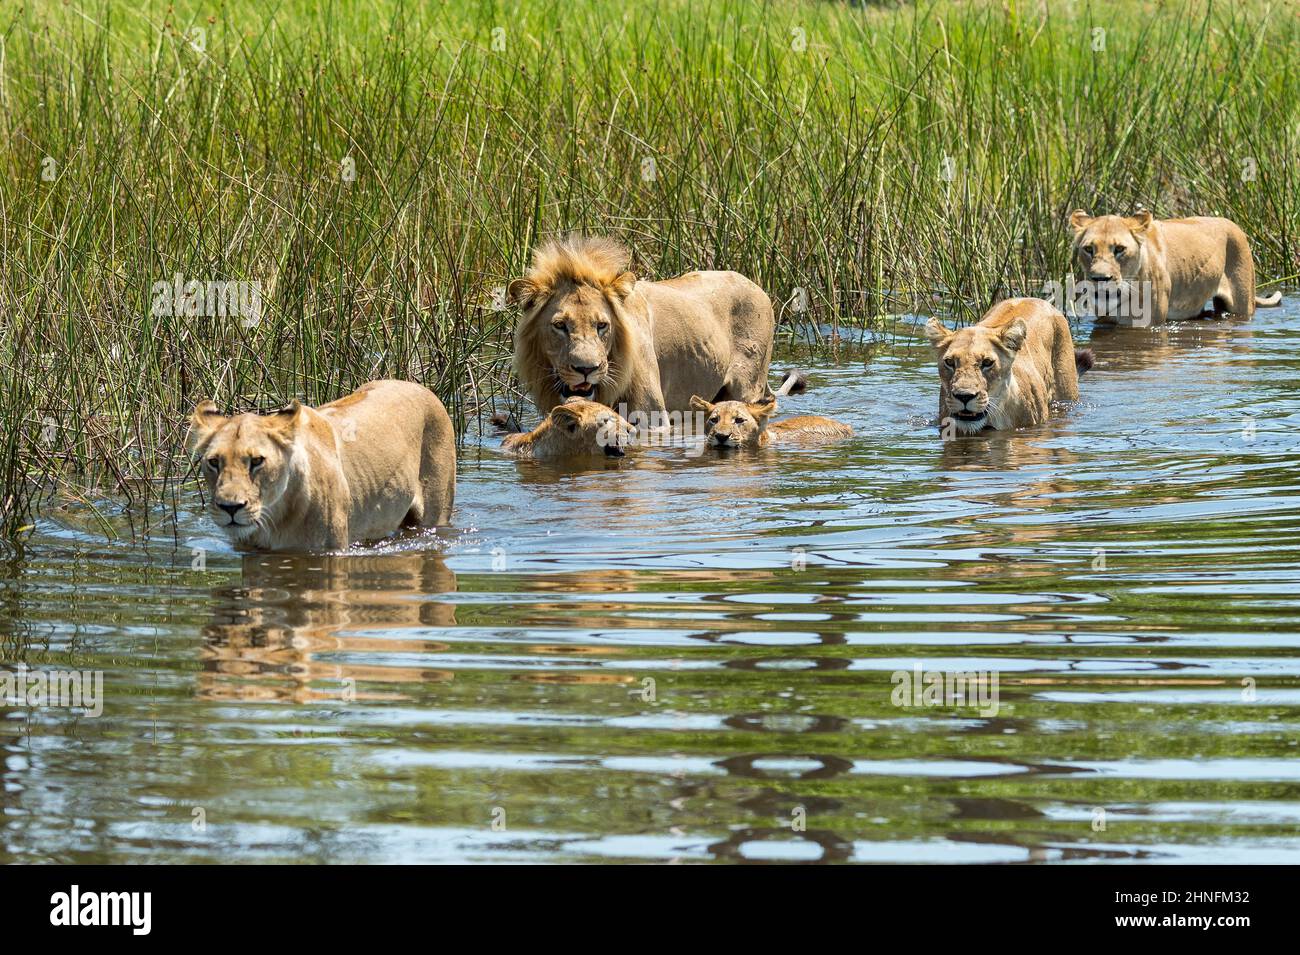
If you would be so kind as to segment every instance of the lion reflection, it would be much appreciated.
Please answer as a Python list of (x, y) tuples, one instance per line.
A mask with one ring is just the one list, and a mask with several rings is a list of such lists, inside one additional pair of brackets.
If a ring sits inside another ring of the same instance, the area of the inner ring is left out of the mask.
[(323, 701), (402, 699), (408, 694), (382, 688), (451, 680), (451, 672), (423, 667), (360, 662), (398, 653), (405, 658), (447, 650), (447, 644), (419, 638), (427, 631), (456, 625), (454, 606), (436, 597), (456, 590), (456, 577), (435, 552), (340, 556), (250, 555), (244, 559), (241, 585), (218, 592), (218, 604), (203, 632), (202, 661), (197, 693), (200, 699), (300, 703)]

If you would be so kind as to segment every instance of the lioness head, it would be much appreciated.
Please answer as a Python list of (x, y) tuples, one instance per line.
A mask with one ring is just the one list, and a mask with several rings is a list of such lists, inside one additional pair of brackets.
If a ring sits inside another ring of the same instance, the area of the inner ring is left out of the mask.
[(210, 513), (215, 523), (235, 542), (250, 537), (276, 515), (276, 506), (288, 488), (292, 474), (291, 457), (294, 436), (304, 409), (297, 400), (283, 410), (268, 415), (246, 414), (230, 417), (222, 416), (213, 402), (205, 401), (196, 406), (191, 417), (193, 448), (207, 487)]
[(547, 433), (548, 452), (555, 456), (605, 455), (611, 457), (623, 457), (626, 447), (635, 442), (635, 429), (627, 420), (604, 404), (572, 396), (550, 411)]
[(1121, 285), (1134, 280), (1141, 269), (1143, 245), (1153, 220), (1152, 213), (1144, 211), (1132, 217), (1109, 215), (1092, 217), (1082, 210), (1075, 210), (1069, 220), (1075, 234), (1074, 251), (1083, 276), (1093, 283), (1112, 283)]
[(711, 404), (698, 396), (691, 397), (691, 409), (705, 413), (705, 438), (708, 445), (719, 449), (732, 448), (759, 448), (769, 418), (776, 412), (776, 396), (770, 395), (753, 403), (731, 400)]
[(998, 414), (998, 403), (1011, 379), (1012, 364), (1028, 333), (1024, 321), (1017, 319), (1001, 327), (977, 324), (955, 331), (948, 329), (937, 319), (931, 318), (925, 330), (936, 351), (941, 382), (941, 415), (952, 417), (958, 430), (975, 433), (990, 424), (990, 418)]
[(509, 284), (509, 299), (523, 310), (515, 335), (515, 371), (544, 411), (569, 397), (583, 397), (612, 404), (619, 395), (626, 368), (621, 368), (620, 353), (625, 332), (619, 307), (636, 286), (637, 276), (626, 269), (629, 253), (611, 240), (571, 237), (539, 247), (528, 275)]

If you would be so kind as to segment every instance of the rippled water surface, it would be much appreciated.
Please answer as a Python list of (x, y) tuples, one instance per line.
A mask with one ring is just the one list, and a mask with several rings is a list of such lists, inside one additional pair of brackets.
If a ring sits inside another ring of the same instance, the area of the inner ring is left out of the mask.
[[(23, 555), (0, 568), (0, 657), (5, 665), (103, 670), (106, 701), (100, 718), (58, 708), (0, 707), (0, 859), (56, 861), (809, 861), (920, 862), (1130, 861), (1281, 862), (1300, 860), (1300, 352), (1295, 298), (1247, 324), (1206, 323), (1167, 330), (1078, 331), (1098, 353), (1080, 402), (1040, 429), (942, 444), (932, 425), (938, 390), (929, 350), (902, 342), (805, 360), (814, 387), (783, 410), (834, 415), (856, 426), (852, 442), (814, 450), (691, 459), (682, 448), (658, 448), (584, 472), (517, 463), (473, 446), (462, 455), (457, 530), (342, 557), (241, 559), (208, 530), (195, 502), (180, 521), (181, 550), (106, 541), (84, 507), (47, 514)], [(997, 712), (966, 705), (894, 705), (895, 672), (978, 672), (998, 686)], [(192, 547), (207, 548), (206, 569), (192, 568)]]

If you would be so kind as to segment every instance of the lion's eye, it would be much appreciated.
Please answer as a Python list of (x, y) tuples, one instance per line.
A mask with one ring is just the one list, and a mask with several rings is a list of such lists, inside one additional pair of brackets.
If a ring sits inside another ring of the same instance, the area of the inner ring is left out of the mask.
[(207, 462), (208, 466), (214, 471), (218, 471), (220, 468), (220, 458), (215, 456), (208, 459)]
[(739, 416), (734, 419), (734, 423), (742, 426), (745, 422), (744, 418)]
[(553, 329), (561, 333), (567, 333), (567, 327), (565, 323), (561, 321), (557, 321), (552, 323)]
[(250, 473), (263, 465), (265, 461), (264, 457), (259, 456), (249, 457), (249, 467)]
[(949, 369), (955, 369), (956, 365), (955, 359), (951, 357), (948, 357), (943, 360), (943, 364)]
[(603, 334), (607, 332), (609, 328), (609, 322), (599, 322), (596, 327), (599, 334)]
[(991, 358), (986, 358), (981, 361), (981, 369), (987, 370), (991, 368), (995, 365), (995, 361)]
[(1119, 245), (1113, 246), (1113, 252), (1116, 257), (1120, 257), (1124, 255), (1126, 251), (1125, 247)]
[(708, 423), (711, 424), (716, 425), (720, 420), (718, 415), (713, 415), (708, 419)]
[(1090, 245), (1085, 246), (1083, 250), (1087, 255), (1092, 256), (1095, 254), (1095, 246), (1090, 244)]

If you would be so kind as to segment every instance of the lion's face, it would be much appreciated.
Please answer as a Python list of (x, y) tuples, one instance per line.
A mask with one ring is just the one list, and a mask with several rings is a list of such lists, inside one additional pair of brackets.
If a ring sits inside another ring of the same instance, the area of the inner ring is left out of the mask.
[(1071, 214), (1070, 223), (1075, 232), (1074, 252), (1080, 269), (1085, 278), (1091, 282), (1123, 285), (1136, 279), (1142, 267), (1142, 247), (1153, 219), (1151, 213), (1144, 212), (1135, 217), (1123, 217), (1115, 215), (1091, 217), (1080, 209)]
[(944, 405), (940, 415), (951, 417), (960, 431), (977, 432), (989, 424), (989, 418), (998, 412), (997, 402), (1010, 381), (1013, 361), (1026, 337), (1026, 325), (1018, 319), (1000, 328), (981, 325), (970, 326), (954, 332), (946, 328), (936, 319), (930, 319), (925, 330), (936, 350)]
[(210, 514), (214, 522), (235, 542), (255, 534), (273, 514), (276, 505), (287, 489), (291, 474), (290, 460), (293, 432), (299, 411), (297, 403), (281, 412), (269, 415), (245, 414), (230, 418), (220, 415), (212, 402), (204, 402), (196, 408), (191, 419), (194, 448), (207, 487)]
[(705, 440), (709, 446), (720, 449), (735, 448), (758, 448), (768, 421), (776, 408), (776, 399), (770, 396), (759, 402), (751, 403), (731, 400), (714, 403), (708, 402), (698, 396), (692, 396), (691, 408), (705, 413)]
[(549, 440), (555, 445), (555, 449), (565, 456), (602, 455), (619, 458), (625, 454), (625, 448), (636, 441), (635, 428), (624, 418), (605, 405), (573, 396), (552, 410), (549, 417), (550, 427)]

